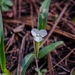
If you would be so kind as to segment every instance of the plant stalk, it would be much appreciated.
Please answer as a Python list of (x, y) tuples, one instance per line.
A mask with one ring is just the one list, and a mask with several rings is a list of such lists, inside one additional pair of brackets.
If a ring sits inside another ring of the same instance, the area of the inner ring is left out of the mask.
[(40, 42), (36, 42), (35, 40), (35, 51), (34, 51), (36, 55), (36, 59), (38, 57), (40, 45)]

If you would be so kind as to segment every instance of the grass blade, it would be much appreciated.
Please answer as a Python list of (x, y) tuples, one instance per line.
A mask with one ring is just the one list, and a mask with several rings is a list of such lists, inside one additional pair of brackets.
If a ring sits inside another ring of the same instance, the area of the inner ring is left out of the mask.
[(64, 43), (62, 42), (64, 41), (58, 41), (60, 42), (56, 42), (49, 45), (45, 47), (39, 51), (38, 59), (42, 58), (43, 57), (53, 50), (58, 46)]
[[(25, 73), (28, 67), (34, 58), (35, 56), (35, 54), (31, 53), (29, 54), (28, 54), (23, 58), (22, 63), (21, 71), (21, 75), (25, 75)], [(17, 75), (17, 69), (15, 73), (14, 75)]]
[(24, 75), (30, 63), (31, 63), (35, 56), (35, 54), (31, 53), (27, 55), (26, 55), (22, 62), (21, 75)]
[(4, 39), (3, 32), (3, 25), (2, 18), (1, 9), (0, 11), (0, 66), (2, 70), (2, 72), (6, 73), (7, 75), (11, 75), (9, 71), (7, 70), (6, 65), (6, 60), (5, 53), (4, 45), (4, 41), (3, 37)]
[(0, 11), (0, 57), (1, 67), (2, 71), (6, 66), (6, 62), (4, 50), (4, 46), (3, 35), (3, 24), (2, 20), (1, 9)]
[(45, 0), (42, 4), (41, 8), (40, 6), (40, 11), (38, 17), (38, 29), (40, 30), (41, 29), (45, 29), (47, 20), (49, 7), (50, 3), (50, 0)]
[[(35, 56), (35, 54), (31, 53), (27, 55), (23, 58), (22, 63), (21, 71), (21, 75), (25, 75), (25, 73), (28, 67), (33, 60)], [(17, 71), (16, 71), (14, 75), (17, 75)]]

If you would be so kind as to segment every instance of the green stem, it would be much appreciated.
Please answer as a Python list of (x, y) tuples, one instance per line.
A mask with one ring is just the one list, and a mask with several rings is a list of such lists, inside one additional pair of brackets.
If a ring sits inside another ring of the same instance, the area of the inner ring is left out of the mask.
[(36, 57), (38, 57), (40, 45), (40, 42), (35, 42), (35, 51)]

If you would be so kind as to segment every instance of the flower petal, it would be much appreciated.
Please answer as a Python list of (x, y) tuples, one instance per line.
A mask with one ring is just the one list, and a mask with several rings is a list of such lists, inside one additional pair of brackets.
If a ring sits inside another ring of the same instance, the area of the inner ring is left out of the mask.
[(34, 40), (37, 42), (39, 42), (43, 40), (43, 38), (41, 37), (34, 37)]
[(36, 34), (39, 34), (39, 30), (35, 28), (31, 30), (31, 34), (34, 36), (36, 36)]
[(42, 37), (46, 36), (47, 35), (47, 31), (45, 30), (40, 30), (39, 33), (41, 36)]

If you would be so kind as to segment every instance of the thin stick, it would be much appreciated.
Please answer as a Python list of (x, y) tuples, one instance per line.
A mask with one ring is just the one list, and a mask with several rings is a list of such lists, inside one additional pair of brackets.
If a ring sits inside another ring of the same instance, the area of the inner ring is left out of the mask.
[(36, 57), (35, 58), (36, 66), (38, 69), (38, 61)]
[(21, 75), (21, 69), (22, 57), (23, 57), (22, 54), (23, 49), (25, 44), (25, 40), (26, 38), (29, 34), (28, 32), (23, 38), (20, 50), (19, 49), (19, 53), (18, 64), (17, 75)]
[(57, 66), (63, 61), (72, 53), (74, 52), (75, 48), (70, 52), (59, 62), (53, 67), (49, 70), (46, 72), (50, 72), (49, 71)]
[(21, 15), (21, 0), (19, 0), (19, 14), (18, 18), (20, 19)]

